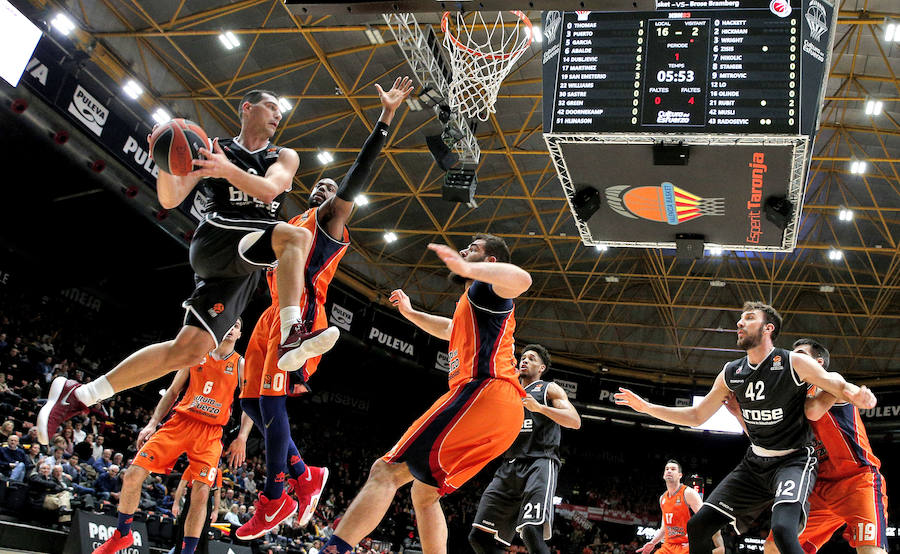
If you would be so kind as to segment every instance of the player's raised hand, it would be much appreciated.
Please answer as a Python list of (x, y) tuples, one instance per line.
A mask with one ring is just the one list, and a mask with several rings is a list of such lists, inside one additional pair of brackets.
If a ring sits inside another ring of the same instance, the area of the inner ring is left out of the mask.
[(246, 460), (246, 440), (239, 435), (233, 441), (229, 446), (225, 453), (228, 465), (231, 469), (236, 469)]
[(380, 85), (376, 83), (375, 86), (378, 92), (383, 108), (387, 111), (395, 111), (402, 102), (406, 100), (413, 89), (413, 82), (408, 76), (398, 77), (393, 84), (392, 88), (385, 92)]
[(636, 394), (628, 389), (620, 387), (618, 392), (614, 394), (615, 403), (618, 405), (625, 405), (629, 406), (636, 411), (643, 413), (647, 411), (648, 404), (646, 401)]
[(876, 406), (877, 400), (874, 394), (867, 386), (863, 385), (863, 386), (858, 387), (855, 393), (845, 393), (845, 395), (852, 404), (858, 408), (863, 409), (871, 409)]
[(401, 314), (411, 313), (412, 309), (411, 303), (408, 296), (400, 289), (396, 289), (390, 295), (389, 299), (393, 306), (397, 307)]
[(150, 422), (141, 430), (136, 440), (136, 448), (140, 450), (150, 437), (155, 433), (156, 429), (156, 423)]
[(193, 160), (193, 165), (199, 168), (187, 174), (188, 176), (195, 177), (204, 177), (227, 178), (234, 166), (227, 158), (218, 142), (218, 138), (213, 139), (212, 152), (205, 147), (200, 148), (199, 153), (206, 159)]
[(455, 250), (446, 245), (430, 243), (427, 247), (435, 252), (449, 269), (454, 273), (464, 278), (468, 276), (469, 263)]

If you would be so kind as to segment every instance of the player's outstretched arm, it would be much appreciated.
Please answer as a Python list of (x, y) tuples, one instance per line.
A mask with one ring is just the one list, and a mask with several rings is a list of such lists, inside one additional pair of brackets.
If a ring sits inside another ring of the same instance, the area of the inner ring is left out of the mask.
[(445, 245), (439, 244), (429, 244), (428, 248), (435, 251), (448, 268), (462, 278), (481, 281), (492, 285), (493, 292), (502, 298), (510, 299), (518, 297), (530, 288), (532, 281), (530, 274), (514, 264), (498, 262), (468, 262), (455, 250)]
[(155, 431), (157, 427), (162, 420), (171, 409), (181, 392), (185, 387), (189, 378), (189, 369), (181, 369), (176, 374), (170, 386), (159, 401), (150, 419), (144, 428), (139, 434), (136, 441), (136, 446), (139, 450)]
[(661, 519), (661, 525), (652, 538), (640, 548), (636, 552), (640, 554), (650, 554), (655, 548), (664, 538), (666, 529), (665, 518)]
[(838, 400), (849, 402), (861, 409), (870, 409), (876, 406), (876, 399), (873, 393), (865, 386), (860, 387), (845, 380), (839, 373), (827, 371), (811, 357), (805, 354), (793, 352), (791, 356), (791, 366), (801, 380), (816, 386), (834, 396)]
[(246, 460), (246, 443), (253, 426), (253, 420), (244, 412), (241, 417), (241, 423), (239, 433), (229, 446), (225, 453), (230, 468), (234, 469), (240, 466)]
[(724, 371), (718, 375), (712, 388), (698, 405), (689, 407), (670, 407), (653, 404), (648, 402), (630, 390), (620, 387), (619, 392), (614, 395), (616, 404), (629, 406), (636, 411), (650, 415), (656, 418), (673, 424), (694, 427), (702, 424), (712, 417), (725, 401), (730, 392), (724, 384)]
[(299, 167), (299, 156), (293, 149), (285, 148), (280, 151), (277, 161), (271, 165), (264, 176), (254, 175), (239, 168), (228, 159), (219, 145), (218, 139), (214, 139), (211, 151), (205, 148), (198, 150), (206, 159), (194, 160), (194, 165), (198, 168), (188, 174), (189, 177), (201, 178), (208, 177), (225, 179), (237, 188), (251, 196), (266, 203), (271, 203), (278, 195), (291, 189), (293, 178)]
[(807, 398), (805, 405), (805, 416), (811, 421), (817, 421), (823, 417), (836, 403), (837, 399), (834, 395), (819, 389), (814, 396)]
[(388, 136), (391, 122), (398, 107), (406, 100), (413, 89), (412, 80), (407, 76), (396, 79), (391, 89), (385, 92), (378, 83), (376, 86), (383, 108), (378, 122), (365, 142), (354, 163), (341, 182), (335, 195), (324, 202), (317, 211), (318, 220), (332, 237), (341, 237), (345, 225), (351, 214), (355, 199), (369, 181), (369, 177), (372, 166), (380, 154)]
[(556, 423), (566, 428), (579, 429), (581, 426), (581, 420), (580, 416), (575, 408), (568, 399), (566, 393), (560, 386), (555, 383), (550, 383), (547, 389), (547, 399), (550, 401), (548, 405), (543, 404), (534, 399), (530, 394), (523, 398), (523, 404), (525, 408), (534, 413), (539, 413), (547, 417)]
[(407, 319), (424, 331), (438, 338), (449, 341), (451, 332), (452, 320), (448, 318), (419, 311), (412, 308), (409, 298), (400, 288), (393, 291), (389, 299), (393, 306), (397, 307), (400, 313)]

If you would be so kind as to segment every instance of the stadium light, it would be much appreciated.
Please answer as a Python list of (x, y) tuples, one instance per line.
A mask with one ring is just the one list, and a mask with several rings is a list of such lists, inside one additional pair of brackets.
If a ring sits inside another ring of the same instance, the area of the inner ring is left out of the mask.
[(288, 99), (284, 97), (279, 97), (278, 102), (279, 108), (282, 113), (289, 111), (292, 107), (292, 106)]
[(326, 165), (334, 160), (333, 155), (327, 151), (322, 151), (317, 154), (318, 161), (324, 165)]
[(382, 34), (380, 30), (373, 28), (369, 27), (365, 29), (364, 33), (371, 45), (385, 44), (385, 41)]
[(884, 42), (900, 42), (900, 26), (894, 21), (890, 19), (885, 19), (885, 25)]
[(223, 32), (218, 37), (221, 43), (225, 46), (227, 50), (231, 50), (240, 46), (240, 42), (234, 33), (230, 31)]
[(388, 243), (392, 243), (396, 241), (398, 239), (397, 235), (393, 232), (389, 231), (384, 233), (384, 240)]
[(851, 209), (841, 208), (839, 212), (839, 220), (847, 222), (852, 221), (854, 213)]
[(719, 247), (710, 247), (709, 250), (709, 254), (712, 256), (721, 256), (723, 253), (723, 249)]
[(726, 286), (726, 282), (721, 280), (712, 280), (709, 282), (709, 286), (716, 288), (722, 288)]
[(605, 281), (608, 283), (617, 283), (621, 280), (616, 276), (612, 275), (609, 275), (605, 276)]
[(530, 31), (533, 42), (537, 43), (541, 43), (543, 39), (543, 33), (541, 27), (538, 25), (534, 25)]
[(854, 174), (861, 174), (865, 173), (867, 165), (865, 161), (855, 160), (850, 163), (850, 172)]
[(835, 291), (835, 287), (831, 285), (820, 285), (819, 290), (820, 292), (827, 293), (832, 293)]
[(865, 107), (865, 115), (881, 115), (883, 108), (883, 102), (879, 100), (873, 100), (869, 99), (871, 100), (867, 100)]
[(171, 120), (171, 115), (168, 111), (163, 108), (158, 108), (152, 115), (153, 119), (157, 123), (161, 125)]
[(369, 200), (368, 199), (365, 195), (361, 194), (358, 194), (354, 199), (355, 204), (358, 206), (364, 206), (369, 204)]
[(132, 99), (136, 99), (143, 94), (143, 89), (141, 85), (134, 80), (130, 78), (123, 87), (123, 91)]
[(603, 244), (596, 244), (595, 247), (597, 251), (604, 252), (608, 250), (608, 246)]
[(76, 26), (74, 22), (66, 15), (62, 13), (57, 13), (55, 17), (51, 21), (52, 26), (63, 35), (68, 36)]
[(406, 102), (410, 110), (414, 112), (417, 111), (421, 111), (423, 108), (421, 103), (418, 99), (411, 96), (406, 99)]
[(838, 261), (842, 259), (843, 257), (843, 252), (840, 250), (836, 249), (833, 249), (829, 250), (828, 255), (829, 259), (833, 261)]

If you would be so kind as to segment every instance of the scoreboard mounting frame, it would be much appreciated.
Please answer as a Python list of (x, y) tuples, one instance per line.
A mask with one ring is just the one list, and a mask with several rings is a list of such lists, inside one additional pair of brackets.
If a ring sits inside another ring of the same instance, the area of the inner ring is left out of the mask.
[[(604, 217), (618, 217), (608, 215), (608, 201), (588, 222), (573, 216), (583, 243), (589, 246), (603, 245), (616, 247), (675, 248), (675, 228), (680, 232), (699, 232), (708, 238), (704, 242), (707, 247), (718, 247), (729, 250), (776, 252), (792, 251), (796, 245), (799, 219), (802, 208), (805, 185), (805, 172), (810, 154), (810, 139), (804, 136), (766, 135), (695, 135), (668, 135), (665, 141), (680, 142), (689, 147), (771, 147), (789, 150), (789, 179), (781, 194), (792, 203), (792, 211), (780, 239), (771, 244), (750, 244), (746, 242), (714, 240), (717, 223), (708, 217), (704, 227), (689, 229), (661, 224), (672, 229), (670, 238), (651, 240), (612, 240), (595, 237), (591, 227), (597, 227), (598, 222), (606, 223)], [(578, 186), (572, 175), (580, 173), (573, 165), (583, 163), (588, 167), (580, 172), (604, 176), (604, 171), (596, 159), (584, 160), (576, 156), (566, 156), (565, 150), (572, 145), (601, 146), (625, 145), (639, 149), (646, 149), (648, 157), (653, 145), (659, 143), (659, 136), (649, 133), (605, 135), (564, 133), (544, 135), (549, 152), (557, 171), (571, 212), (575, 213), (572, 201)], [(647, 165), (647, 167), (628, 169), (637, 181), (641, 179), (640, 172), (657, 170), (660, 166)], [(652, 227), (661, 223), (646, 222), (644, 226), (650, 235), (663, 235)], [(756, 211), (762, 225), (771, 225), (766, 220), (760, 205)], [(624, 220), (612, 220), (610, 227), (619, 228)], [(656, 185), (660, 183), (647, 180), (639, 184)], [(727, 194), (724, 202), (728, 203), (727, 190), (723, 187), (722, 194)], [(725, 217), (727, 223), (734, 223), (730, 217)], [(688, 166), (668, 166), (669, 170), (673, 167), (688, 168)], [(605, 187), (592, 182), (599, 190)], [(743, 197), (733, 203), (744, 203)], [(608, 185), (618, 183), (612, 180)]]

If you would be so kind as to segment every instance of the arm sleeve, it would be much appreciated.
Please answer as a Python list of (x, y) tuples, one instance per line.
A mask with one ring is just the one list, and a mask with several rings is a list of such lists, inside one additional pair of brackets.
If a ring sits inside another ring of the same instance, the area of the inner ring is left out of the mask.
[(368, 179), (374, 161), (380, 154), (387, 138), (389, 125), (379, 121), (364, 144), (352, 166), (342, 181), (336, 195), (343, 200), (350, 202), (358, 195)]

